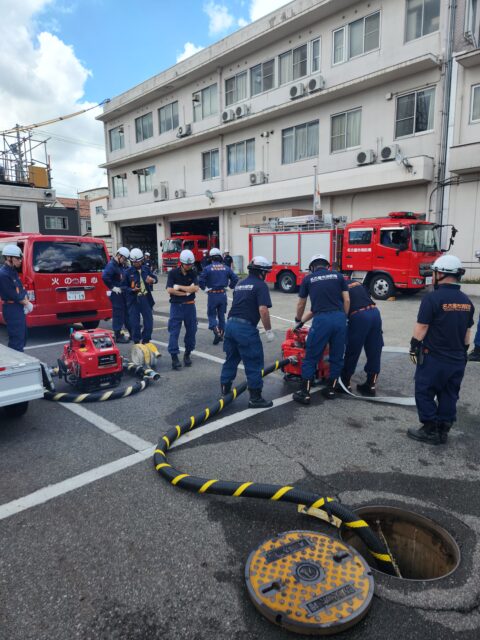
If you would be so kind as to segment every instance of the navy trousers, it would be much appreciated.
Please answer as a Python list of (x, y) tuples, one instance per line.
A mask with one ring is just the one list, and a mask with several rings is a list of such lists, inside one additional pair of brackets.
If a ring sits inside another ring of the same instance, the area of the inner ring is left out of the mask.
[(179, 338), (182, 322), (185, 326), (185, 333), (184, 342), (186, 351), (190, 352), (194, 350), (196, 342), (197, 323), (196, 308), (196, 304), (180, 303), (171, 303), (170, 308), (170, 317), (168, 323), (169, 338), (168, 351), (171, 355), (178, 355), (179, 351)]
[(479, 315), (476, 332), (474, 340), (474, 343), (476, 347), (480, 348), (480, 317)]
[(347, 339), (343, 370), (342, 374), (348, 379), (355, 373), (356, 367), (363, 348), (365, 350), (367, 361), (364, 370), (367, 374), (378, 374), (380, 371), (382, 349), (384, 344), (383, 340), (382, 323), (380, 312), (377, 308), (371, 308), (353, 314), (349, 319), (347, 334)]
[(447, 362), (441, 361), (431, 354), (425, 354), (423, 363), (417, 366), (415, 376), (415, 398), (420, 422), (454, 422), (456, 418), (456, 408), (461, 384), (464, 374), (466, 362)]
[(2, 308), (3, 317), (7, 327), (8, 340), (8, 347), (18, 351), (23, 352), (26, 342), (27, 337), (26, 318), (23, 305), (16, 303), (10, 304), (5, 303)]
[(221, 384), (231, 383), (235, 379), (239, 362), (243, 362), (248, 385), (250, 389), (261, 390), (263, 386), (262, 371), (264, 367), (264, 356), (262, 344), (257, 327), (251, 324), (241, 323), (231, 320), (226, 325), (223, 346), (224, 351), (226, 355), (226, 360), (222, 367), (221, 376)]
[[(139, 295), (134, 300), (130, 302), (128, 310), (130, 322), (131, 336), (134, 342), (139, 342), (141, 341), (145, 343), (150, 342), (152, 336), (153, 326), (153, 309), (147, 296)], [(141, 328), (141, 317), (143, 320), (143, 331)]]
[(339, 377), (343, 368), (346, 333), (346, 314), (342, 311), (337, 312), (319, 313), (313, 319), (312, 325), (309, 331), (306, 343), (306, 352), (305, 357), (302, 363), (302, 379), (313, 379), (318, 363), (327, 343), (329, 344), (330, 378), (335, 379)]
[(110, 300), (112, 307), (112, 329), (116, 332), (120, 332), (124, 325), (131, 335), (132, 334), (130, 325), (128, 307), (127, 309), (126, 295), (123, 293), (119, 294), (111, 292)]
[(225, 316), (227, 308), (227, 297), (226, 293), (208, 293), (207, 309), (207, 313), (209, 325), (209, 329), (213, 330), (218, 327), (219, 331), (223, 331), (225, 327)]

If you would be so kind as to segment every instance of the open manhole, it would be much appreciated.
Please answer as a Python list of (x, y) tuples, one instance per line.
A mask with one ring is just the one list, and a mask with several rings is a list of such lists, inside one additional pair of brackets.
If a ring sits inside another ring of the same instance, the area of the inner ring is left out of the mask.
[[(397, 577), (409, 580), (436, 580), (448, 576), (458, 567), (461, 557), (460, 550), (452, 536), (433, 520), (409, 511), (389, 506), (367, 506), (354, 511), (365, 520), (380, 539), (385, 542), (395, 561)], [(341, 534), (344, 541), (359, 551), (374, 569), (380, 570), (376, 567), (375, 562), (362, 541), (352, 529), (344, 529)]]

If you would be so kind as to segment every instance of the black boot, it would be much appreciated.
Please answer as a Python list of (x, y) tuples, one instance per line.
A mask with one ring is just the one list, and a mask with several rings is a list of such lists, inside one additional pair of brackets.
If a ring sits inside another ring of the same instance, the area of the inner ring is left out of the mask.
[(350, 392), (352, 391), (351, 386), (351, 376), (346, 376), (343, 372), (337, 384), (336, 388), (336, 392), (345, 394), (347, 393), (343, 388), (339, 381), (341, 381), (346, 389)]
[(121, 332), (122, 331), (116, 331), (115, 334), (115, 339), (116, 343), (121, 344), (127, 344), (130, 340), (125, 337)]
[(448, 434), (451, 428), (453, 423), (449, 422), (443, 422), (438, 424), (438, 431), (439, 443), (442, 444), (446, 444), (448, 439)]
[(273, 406), (273, 402), (265, 400), (262, 396), (262, 389), (249, 389), (250, 399), (248, 404), (249, 408), (256, 408), (254, 409), (263, 408), (268, 408)]
[(226, 396), (227, 394), (231, 392), (232, 387), (232, 383), (231, 382), (229, 383), (221, 383), (221, 390), (222, 396)]
[(177, 355), (176, 354), (171, 356), (172, 358), (172, 369), (177, 370), (181, 368), (182, 368), (182, 366)]
[(436, 423), (432, 422), (425, 421), (422, 426), (418, 429), (408, 429), (407, 434), (408, 437), (417, 441), (435, 445), (441, 444), (440, 440), (438, 428)]
[(310, 379), (302, 379), (302, 385), (300, 389), (295, 392), (292, 396), (293, 400), (300, 403), (305, 405), (309, 405), (311, 401), (311, 397), (310, 393), (312, 382)]
[(479, 362), (480, 362), (480, 346), (475, 345), (473, 351), (471, 351), (468, 357), (468, 361)]
[(362, 395), (372, 397), (376, 397), (376, 382), (379, 374), (371, 374), (369, 373), (365, 382), (361, 384), (357, 384), (357, 389)]
[(221, 337), (220, 330), (219, 332), (218, 328), (213, 329), (214, 335), (213, 345), (218, 345), (222, 338)]
[(337, 389), (337, 379), (328, 378), (327, 382), (327, 386), (321, 390), (322, 395), (326, 398), (329, 399), (334, 399), (335, 397), (335, 393)]
[(190, 356), (190, 352), (189, 351), (185, 351), (183, 360), (184, 364), (184, 366), (188, 367), (192, 365), (192, 361)]

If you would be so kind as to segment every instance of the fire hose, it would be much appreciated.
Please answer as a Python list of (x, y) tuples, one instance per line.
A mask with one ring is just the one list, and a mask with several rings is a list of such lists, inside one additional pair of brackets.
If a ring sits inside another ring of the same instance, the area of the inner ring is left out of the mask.
[[(167, 453), (173, 443), (183, 435), (201, 426), (213, 416), (219, 413), (247, 389), (247, 383), (243, 382), (234, 388), (211, 407), (168, 430), (160, 439), (153, 458), (156, 471), (171, 484), (180, 488), (200, 494), (212, 494), (233, 497), (255, 498), (286, 502), (306, 506), (310, 509), (323, 509), (329, 518), (337, 517), (345, 527), (355, 530), (375, 560), (380, 570), (391, 575), (395, 575), (393, 560), (384, 543), (374, 533), (366, 522), (358, 517), (352, 510), (330, 497), (326, 497), (288, 485), (279, 485), (249, 482), (228, 481), (198, 477), (176, 470), (167, 460)], [(262, 371), (263, 377), (292, 362), (292, 358), (286, 358), (271, 365)]]

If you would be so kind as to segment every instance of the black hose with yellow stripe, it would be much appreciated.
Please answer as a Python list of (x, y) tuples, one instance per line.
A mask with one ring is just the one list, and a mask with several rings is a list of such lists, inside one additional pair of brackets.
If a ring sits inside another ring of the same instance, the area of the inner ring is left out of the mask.
[[(392, 559), (385, 545), (373, 532), (365, 521), (361, 519), (351, 510), (330, 497), (326, 497), (288, 485), (281, 485), (202, 478), (178, 471), (167, 460), (167, 453), (172, 444), (183, 435), (201, 426), (213, 416), (219, 413), (247, 389), (247, 383), (243, 382), (217, 401), (212, 407), (206, 409), (201, 413), (170, 429), (160, 440), (154, 454), (154, 465), (158, 473), (172, 484), (186, 490), (201, 494), (207, 493), (225, 496), (266, 499), (304, 505), (310, 508), (324, 509), (329, 516), (337, 516), (345, 527), (355, 529), (358, 535), (363, 541), (376, 562), (379, 569), (386, 573), (395, 575)], [(281, 368), (291, 361), (287, 358), (272, 365), (263, 370), (262, 375), (265, 376)]]

